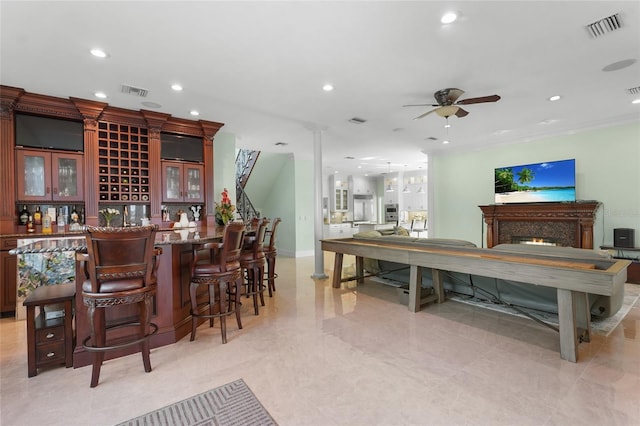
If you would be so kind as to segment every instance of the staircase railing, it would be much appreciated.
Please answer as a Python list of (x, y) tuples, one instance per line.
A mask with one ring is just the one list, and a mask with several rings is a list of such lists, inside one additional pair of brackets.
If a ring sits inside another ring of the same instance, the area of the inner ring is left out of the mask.
[(251, 202), (248, 196), (240, 184), (240, 180), (236, 180), (236, 185), (237, 211), (240, 216), (245, 223), (250, 221), (254, 218), (259, 218), (260, 214), (255, 208)]
[(244, 222), (250, 221), (256, 217), (260, 218), (260, 214), (254, 207), (244, 189), (261, 151), (258, 151), (240, 149), (236, 158), (236, 205), (238, 214), (241, 216)]
[(260, 154), (260, 151), (249, 150), (245, 149), (240, 149), (237, 155), (236, 160), (236, 179), (240, 184), (244, 189), (249, 178), (257, 160)]

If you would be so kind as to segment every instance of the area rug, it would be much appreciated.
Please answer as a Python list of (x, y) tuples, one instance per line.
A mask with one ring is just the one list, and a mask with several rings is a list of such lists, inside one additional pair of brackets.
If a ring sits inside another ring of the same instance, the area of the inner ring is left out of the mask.
[(186, 426), (207, 426), (222, 425), (227, 426), (278, 425), (242, 379), (235, 381), (170, 405), (119, 424), (116, 426), (153, 426), (157, 425)]

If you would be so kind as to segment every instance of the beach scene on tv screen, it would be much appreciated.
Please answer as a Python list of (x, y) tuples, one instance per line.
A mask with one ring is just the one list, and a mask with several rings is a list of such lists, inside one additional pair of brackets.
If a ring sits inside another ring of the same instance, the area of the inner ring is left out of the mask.
[(564, 202), (576, 200), (575, 183), (575, 160), (573, 159), (498, 168), (495, 169), (495, 203), (548, 202)]

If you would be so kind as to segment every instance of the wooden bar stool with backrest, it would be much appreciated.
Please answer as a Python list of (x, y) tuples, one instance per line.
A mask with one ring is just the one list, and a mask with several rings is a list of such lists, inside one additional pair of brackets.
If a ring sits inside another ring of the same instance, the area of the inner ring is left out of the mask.
[(253, 300), (255, 316), (259, 314), (258, 297), (259, 295), (261, 304), (264, 307), (264, 278), (265, 256), (263, 248), (265, 235), (270, 219), (264, 218), (258, 225), (254, 235), (246, 236), (243, 248), (240, 255), (240, 263), (246, 279), (245, 284), (246, 288), (244, 293), (247, 297), (252, 296)]
[[(151, 371), (149, 338), (157, 332), (158, 328), (156, 324), (151, 323), (152, 305), (157, 286), (156, 272), (158, 265), (156, 259), (157, 252), (154, 248), (154, 241), (157, 230), (157, 225), (150, 226), (119, 228), (85, 226), (88, 258), (84, 266), (89, 278), (82, 283), (82, 298), (87, 311), (91, 335), (84, 339), (83, 345), (86, 350), (93, 353), (93, 368), (91, 382), (91, 387), (97, 387), (101, 368), (106, 352), (134, 345), (140, 345), (145, 372)], [(137, 318), (132, 319), (129, 312), (114, 316), (107, 322), (106, 310), (123, 310), (122, 305), (137, 304)], [(126, 327), (137, 327), (137, 332), (133, 335), (114, 331)], [(107, 331), (113, 331), (113, 339), (107, 340)]]
[[(194, 341), (199, 318), (209, 318), (210, 328), (214, 323), (214, 318), (220, 318), (222, 339), (223, 344), (227, 342), (226, 331), (226, 317), (235, 312), (238, 326), (242, 330), (239, 296), (242, 289), (242, 272), (239, 259), (245, 232), (245, 225), (241, 222), (230, 222), (225, 227), (222, 242), (214, 242), (194, 245), (191, 271), (190, 292), (192, 324), (190, 341)], [(205, 302), (198, 302), (198, 289), (202, 286), (208, 286), (208, 295)]]
[(263, 250), (265, 255), (267, 266), (267, 272), (266, 276), (268, 284), (269, 297), (272, 297), (272, 295), (275, 290), (275, 278), (277, 278), (277, 274), (275, 272), (275, 266), (277, 253), (276, 244), (276, 234), (277, 228), (280, 222), (281, 222), (281, 218), (275, 218), (271, 228), (268, 232), (268, 245), (264, 246)]

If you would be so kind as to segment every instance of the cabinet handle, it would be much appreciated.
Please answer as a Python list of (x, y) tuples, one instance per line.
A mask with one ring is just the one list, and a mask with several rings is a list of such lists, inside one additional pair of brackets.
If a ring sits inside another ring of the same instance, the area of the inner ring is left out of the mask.
[(53, 333), (48, 333), (46, 336), (47, 339), (50, 339), (54, 337), (56, 335)]
[(53, 193), (56, 194), (58, 193), (58, 189), (57, 188), (53, 188)]
[(55, 355), (55, 353), (53, 352), (49, 352), (47, 355), (48, 358), (54, 357)]
[(48, 186), (46, 189), (46, 194), (49, 194), (50, 193), (50, 189)]

